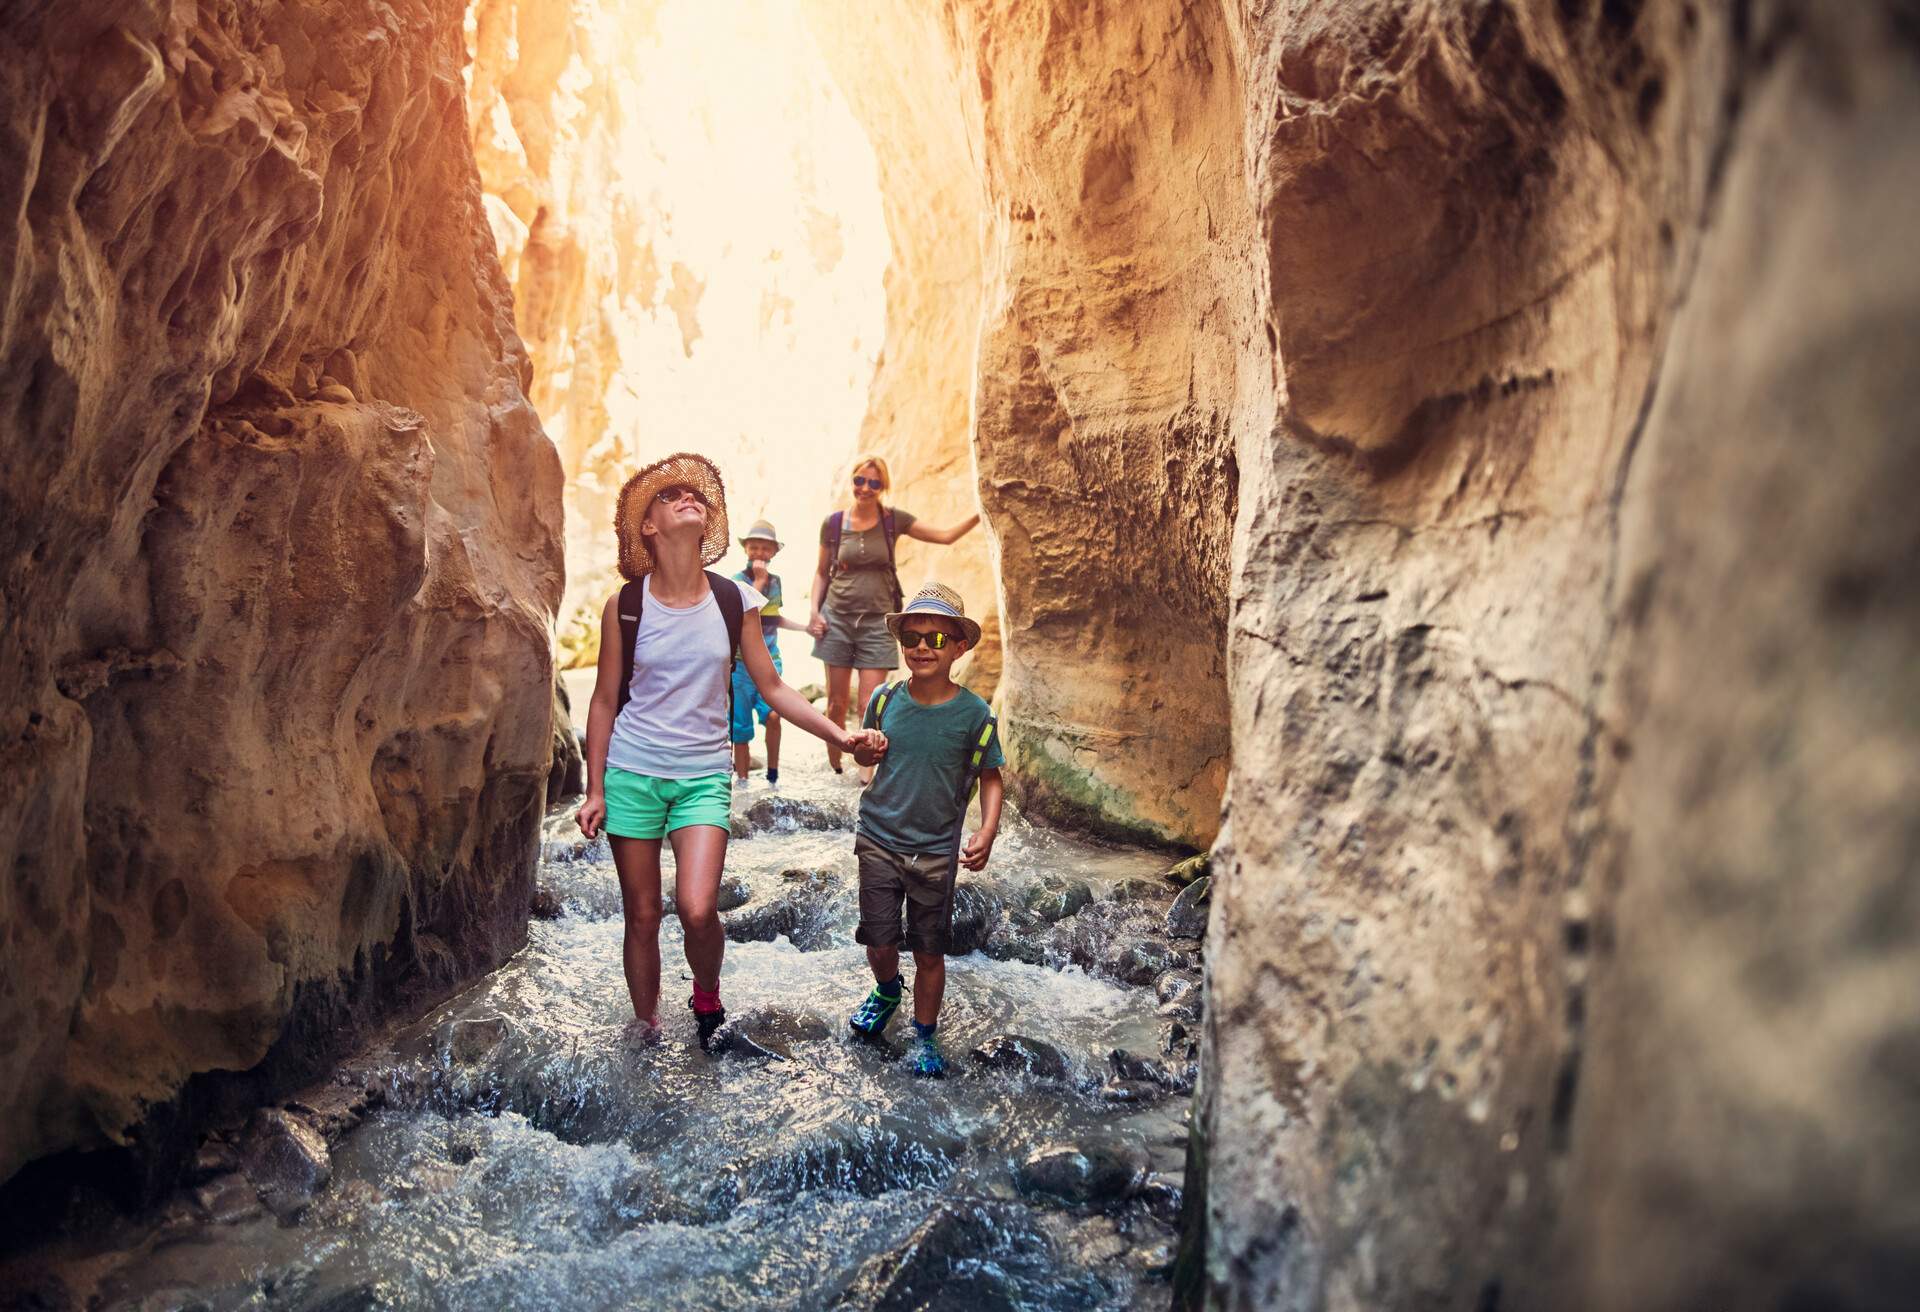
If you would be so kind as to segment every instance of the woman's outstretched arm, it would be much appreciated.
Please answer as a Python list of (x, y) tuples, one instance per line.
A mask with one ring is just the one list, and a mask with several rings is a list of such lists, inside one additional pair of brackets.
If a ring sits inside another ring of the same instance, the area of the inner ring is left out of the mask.
[(588, 839), (596, 838), (605, 818), (604, 779), (613, 725), (619, 709), (619, 685), (623, 668), (617, 594), (608, 600), (603, 610), (595, 688), (588, 706), (586, 742), (586, 794), (577, 816), (579, 827)]
[(934, 544), (949, 545), (964, 536), (980, 523), (980, 515), (976, 513), (955, 527), (948, 528), (934, 528), (916, 519), (905, 531), (905, 536)]

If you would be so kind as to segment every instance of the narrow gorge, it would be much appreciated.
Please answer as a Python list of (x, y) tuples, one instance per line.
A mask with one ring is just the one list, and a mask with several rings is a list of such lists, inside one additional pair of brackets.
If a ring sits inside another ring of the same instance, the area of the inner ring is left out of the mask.
[[(695, 1278), (752, 1306), (1893, 1310), (1920, 1288), (1920, 531), (1916, 522), (1920, 259), (1901, 235), (1920, 198), (1920, 17), (1904, 0), (1085, 0), (14, 0), (0, 7), (0, 742), (0, 1182), (21, 1306), (268, 1306), (703, 1305)], [(638, 462), (689, 447), (714, 454), (745, 505), (781, 522), (790, 612), (806, 589), (817, 525), (856, 452), (885, 453), (915, 514), (985, 526), (953, 548), (906, 547), (901, 578), (954, 584), (989, 630), (966, 680), (994, 699), (1020, 827), (973, 896), (956, 1026), (985, 1055), (930, 1095), (846, 1049), (851, 787), (812, 765), (783, 796), (735, 806), (739, 877), (728, 962), (766, 1050), (740, 1063), (600, 1053), (620, 950), (605, 853), (567, 832), (556, 675), (589, 662), (612, 573), (611, 497)], [(221, 1198), (227, 1126), (269, 1134), (290, 1105), (318, 1165), (311, 1207)], [(466, 1224), (529, 1270), (433, 1272), (421, 1252), (471, 1255)], [(510, 1230), (489, 1230), (503, 1179), (541, 1180)], [(1034, 1184), (1066, 1140), (1082, 1146), (1072, 1187)], [(115, 1226), (122, 1256), (72, 1255)]]

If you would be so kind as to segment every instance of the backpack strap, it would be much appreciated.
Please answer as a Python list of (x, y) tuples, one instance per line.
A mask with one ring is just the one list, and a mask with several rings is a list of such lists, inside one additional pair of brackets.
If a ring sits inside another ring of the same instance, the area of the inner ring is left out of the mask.
[(622, 678), (619, 686), (617, 714), (629, 701), (634, 670), (634, 656), (638, 630), (645, 594), (643, 579), (624, 583), (618, 596), (617, 614), (621, 645)]
[(828, 575), (830, 579), (838, 576), (840, 572), (839, 553), (844, 527), (844, 511), (834, 511), (826, 520), (826, 544), (829, 568)]
[(904, 609), (904, 594), (898, 577), (895, 556), (895, 543), (897, 536), (895, 515), (892, 509), (883, 505), (881, 509), (881, 523), (887, 552), (889, 572), (891, 578), (895, 613)]
[(898, 684), (883, 684), (863, 718), (862, 728), (877, 728), (882, 727), (885, 709), (890, 699), (898, 689)]
[(708, 569), (704, 573), (723, 618), (728, 641), (728, 721), (731, 726), (734, 711), (733, 674), (738, 664), (745, 610), (744, 602), (738, 587), (734, 582)]
[(997, 718), (989, 714), (972, 747), (966, 774), (966, 803), (972, 801), (982, 770), (982, 762), (986, 751), (997, 733)]

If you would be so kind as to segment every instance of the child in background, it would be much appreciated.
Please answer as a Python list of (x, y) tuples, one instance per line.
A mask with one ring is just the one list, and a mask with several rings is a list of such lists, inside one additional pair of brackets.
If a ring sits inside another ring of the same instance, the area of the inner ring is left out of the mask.
[[(980, 641), (980, 625), (965, 617), (960, 596), (939, 584), (929, 584), (901, 611), (886, 615), (886, 625), (899, 644), (910, 674), (906, 683), (881, 686), (867, 707), (863, 726), (870, 736), (855, 747), (855, 758), (863, 767), (878, 755), (881, 764), (861, 799), (855, 850), (858, 863), (860, 921), (855, 940), (864, 945), (876, 985), (849, 1021), (856, 1034), (878, 1039), (901, 1000), (900, 947), (911, 950), (916, 968), (913, 1016), (914, 1041), (906, 1061), (915, 1075), (938, 1077), (946, 1070), (935, 1034), (943, 996), (957, 869), (983, 870), (994, 843), (1003, 801), (1002, 752), (988, 703), (951, 679), (952, 664)], [(981, 828), (961, 843), (974, 781), (980, 785)]]
[[(767, 598), (760, 608), (760, 631), (777, 675), (784, 672), (778, 646), (779, 630), (805, 631), (806, 626), (783, 617), (781, 610), (783, 588), (780, 577), (769, 572), (769, 562), (782, 546), (771, 523), (764, 519), (755, 522), (739, 541), (749, 560), (749, 567), (734, 576)], [(754, 721), (756, 714), (766, 730), (766, 777), (769, 788), (778, 788), (781, 721), (755, 687), (743, 661), (733, 672), (733, 710), (730, 731), (736, 789), (746, 787), (750, 763), (749, 750), (754, 734)]]

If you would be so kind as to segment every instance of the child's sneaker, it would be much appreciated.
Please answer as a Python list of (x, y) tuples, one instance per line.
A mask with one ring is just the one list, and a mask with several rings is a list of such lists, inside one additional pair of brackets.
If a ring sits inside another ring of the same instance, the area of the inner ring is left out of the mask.
[(850, 1018), (849, 1024), (854, 1031), (868, 1039), (878, 1039), (902, 1001), (902, 993), (886, 994), (877, 984)]
[(922, 1029), (917, 1023), (914, 1027), (915, 1037), (905, 1059), (909, 1071), (917, 1077), (942, 1078), (946, 1071), (946, 1063), (939, 1049), (937, 1038), (931, 1029)]

